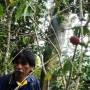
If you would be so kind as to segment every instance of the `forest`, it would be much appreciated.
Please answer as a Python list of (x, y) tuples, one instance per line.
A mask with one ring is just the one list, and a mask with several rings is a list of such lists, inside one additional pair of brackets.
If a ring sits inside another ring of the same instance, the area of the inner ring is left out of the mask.
[(40, 81), (41, 90), (90, 90), (90, 0), (0, 0), (0, 76), (6, 75), (9, 73), (13, 72), (13, 68), (12, 61), (13, 60), (12, 56), (15, 50), (17, 49), (31, 47), (36, 57), (36, 64), (35, 69), (33, 73)]

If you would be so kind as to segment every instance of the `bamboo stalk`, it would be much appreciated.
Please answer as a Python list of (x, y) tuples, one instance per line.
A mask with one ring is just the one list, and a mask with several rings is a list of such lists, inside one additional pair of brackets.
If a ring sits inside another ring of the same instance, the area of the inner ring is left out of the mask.
[[(13, 13), (15, 9), (15, 7), (14, 7), (11, 12), (9, 16), (8, 14), (9, 17), (8, 22), (8, 26), (7, 33), (8, 31), (7, 43), (7, 47), (5, 57), (5, 64), (6, 62), (5, 70), (5, 74), (7, 74), (8, 73), (7, 68), (7, 64), (9, 56), (10, 45), (11, 33), (11, 29), (12, 17)], [(8, 11), (7, 13), (9, 13)]]

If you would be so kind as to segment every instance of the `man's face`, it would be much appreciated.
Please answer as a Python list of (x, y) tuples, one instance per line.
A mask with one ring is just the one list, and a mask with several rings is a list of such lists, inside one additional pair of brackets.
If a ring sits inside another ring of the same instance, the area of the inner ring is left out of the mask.
[(22, 60), (16, 60), (19, 62), (16, 62), (15, 61), (14, 66), (16, 77), (20, 79), (20, 78), (23, 79), (31, 72), (33, 68), (28, 64), (30, 63), (25, 62), (27, 63), (23, 63)]

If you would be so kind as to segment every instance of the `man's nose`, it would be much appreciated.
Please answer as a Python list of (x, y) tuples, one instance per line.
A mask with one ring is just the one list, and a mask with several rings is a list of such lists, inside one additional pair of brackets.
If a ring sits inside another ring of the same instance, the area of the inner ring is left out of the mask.
[(22, 68), (23, 67), (22, 64), (18, 63), (17, 65), (16, 63), (16, 68)]

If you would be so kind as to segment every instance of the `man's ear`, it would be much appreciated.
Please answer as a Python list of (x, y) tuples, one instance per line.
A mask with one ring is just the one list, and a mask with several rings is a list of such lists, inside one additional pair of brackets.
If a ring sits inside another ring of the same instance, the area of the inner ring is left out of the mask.
[(35, 67), (31, 67), (30, 65), (30, 72), (32, 72), (34, 68)]

